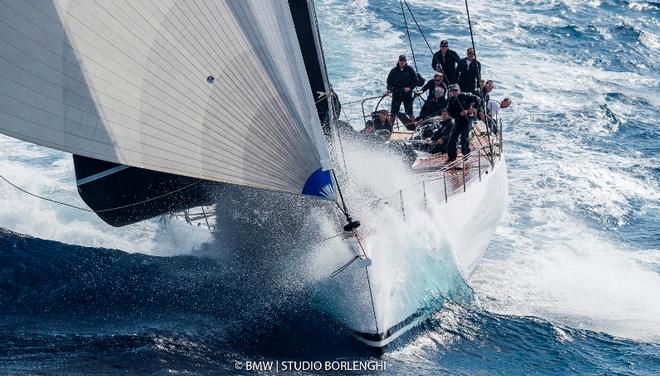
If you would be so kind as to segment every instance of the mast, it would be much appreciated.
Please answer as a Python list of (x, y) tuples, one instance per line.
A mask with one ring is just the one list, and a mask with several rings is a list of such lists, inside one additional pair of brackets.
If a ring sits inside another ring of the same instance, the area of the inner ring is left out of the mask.
[[(288, 0), (298, 39), (311, 89), (319, 116), (320, 121), (326, 123), (328, 119), (330, 103), (327, 101), (319, 100), (332, 89), (329, 82), (322, 44), (313, 0)], [(338, 109), (335, 107), (334, 116), (338, 117)]]

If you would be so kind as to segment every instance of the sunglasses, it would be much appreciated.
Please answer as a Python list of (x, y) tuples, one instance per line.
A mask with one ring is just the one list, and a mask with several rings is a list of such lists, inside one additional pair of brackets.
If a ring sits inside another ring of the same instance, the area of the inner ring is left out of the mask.
[(459, 89), (451, 89), (452, 92), (459, 92)]

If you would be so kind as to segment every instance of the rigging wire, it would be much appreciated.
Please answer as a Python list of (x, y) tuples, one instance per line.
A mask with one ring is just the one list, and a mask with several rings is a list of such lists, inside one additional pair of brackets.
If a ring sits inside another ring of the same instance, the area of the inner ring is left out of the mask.
[[(407, 0), (400, 0), (400, 3), (404, 18), (404, 22), (411, 49), (413, 52), (413, 59), (415, 64), (415, 68), (417, 69), (414, 52), (405, 14), (403, 11), (403, 5), (404, 3), (422, 37), (432, 56), (435, 55), (426, 37), (408, 3)], [(475, 45), (473, 31), (469, 9), (468, 0), (465, 0), (466, 11), (468, 19), (472, 47), (475, 53), (475, 60), (477, 60), (476, 48)], [(491, 164), (494, 163), (492, 155), (493, 155), (492, 141), (490, 135), (490, 131), (488, 126), (486, 126), (486, 130), (491, 157), (490, 158)], [(480, 94), (482, 105), (482, 110), (485, 115), (486, 113), (487, 103), (485, 103), (485, 98), (482, 91), (480, 89)], [(479, 69), (477, 69), (477, 79), (480, 84), (481, 81), (481, 74)], [(439, 64), (441, 72), (443, 67)], [(482, 142), (479, 140), (480, 146)]]
[[(480, 64), (478, 61), (476, 48), (474, 40), (473, 30), (472, 26), (470, 13), (469, 9), (468, 0), (465, 0), (465, 4), (466, 12), (468, 20), (468, 24), (470, 33), (472, 47), (474, 54), (475, 63), (480, 65), (477, 65), (477, 82), (480, 87), (479, 94), (482, 104), (483, 109), (482, 110), (484, 114), (487, 114), (487, 103), (485, 103), (485, 99), (483, 91), (481, 88), (481, 79)], [(494, 165), (494, 156), (491, 137), (490, 136), (490, 131), (487, 123), (486, 126), (486, 132), (488, 140), (490, 151), (490, 157), (489, 159), (492, 165)]]
[[(433, 57), (434, 53), (434, 52), (429, 43), (425, 35), (415, 17), (406, 0), (403, 0), (403, 2), (406, 6), (406, 7), (419, 31), (427, 46)], [(441, 69), (442, 71), (442, 66)]]
[(404, 23), (411, 50), (413, 61), (415, 67), (415, 71), (418, 72), (418, 68), (417, 68), (415, 55), (413, 45), (408, 27), (406, 15), (403, 6), (403, 0), (400, 0), (400, 4), (402, 13), (404, 19)]
[[(344, 174), (348, 177), (348, 172), (346, 164), (346, 160), (340, 133), (337, 119), (334, 112), (334, 100), (335, 94), (331, 87), (327, 95), (328, 101), (328, 120), (334, 135), (332, 136), (336, 138), (340, 148), (339, 153), (342, 159), (344, 170)], [(347, 232), (360, 226), (359, 221), (353, 221), (353, 220), (349, 213), (347, 205), (344, 198), (340, 183), (338, 179), (334, 168), (331, 170), (333, 178), (339, 194), (339, 198), (341, 202), (341, 206), (335, 201), (340, 210), (348, 221), (344, 228)]]
[[(403, 6), (403, 0), (400, 0), (400, 4), (402, 13), (404, 20), (404, 24), (406, 29), (406, 33), (408, 38), (409, 44), (411, 50), (416, 76), (414, 79), (417, 80), (417, 75), (419, 75), (419, 71), (416, 63), (416, 59), (409, 29), (408, 27), (406, 15)], [(420, 102), (418, 98), (418, 105), (420, 105)], [(411, 90), (413, 90), (412, 87)], [(416, 97), (419, 98), (419, 96)]]

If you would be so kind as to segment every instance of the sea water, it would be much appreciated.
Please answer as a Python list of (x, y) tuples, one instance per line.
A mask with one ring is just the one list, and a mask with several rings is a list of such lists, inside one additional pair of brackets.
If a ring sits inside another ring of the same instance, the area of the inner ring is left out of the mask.
[[(0, 374), (257, 374), (246, 365), (288, 364), (301, 367), (299, 373), (422, 375), (426, 374), (657, 374), (660, 366), (660, 144), (658, 88), (660, 84), (660, 4), (650, 1), (495, 0), (470, 2), (478, 57), (483, 65), (483, 78), (495, 80), (494, 99), (511, 98), (514, 106), (501, 112), (505, 123), (505, 148), (509, 170), (510, 207), (483, 260), (469, 281), (478, 304), (450, 303), (379, 358), (351, 339), (348, 330), (284, 287), (262, 295), (260, 286), (247, 287), (222, 260), (189, 256), (211, 240), (208, 232), (175, 222), (164, 225), (155, 220), (118, 229), (108, 227), (93, 215), (39, 201), (0, 184), (0, 313)], [(403, 52), (413, 64), (398, 1), (335, 1), (316, 1), (330, 78), (354, 127), (361, 129), (359, 99), (383, 93), (385, 76)], [(1, 137), (0, 172), (28, 190), (79, 205), (70, 156)], [(463, 57), (470, 42), (463, 1), (409, 0), (409, 4), (434, 51), (443, 38)], [(312, 362), (382, 360), (386, 370), (317, 370)], [(430, 79), (430, 52), (408, 16), (419, 72)]]

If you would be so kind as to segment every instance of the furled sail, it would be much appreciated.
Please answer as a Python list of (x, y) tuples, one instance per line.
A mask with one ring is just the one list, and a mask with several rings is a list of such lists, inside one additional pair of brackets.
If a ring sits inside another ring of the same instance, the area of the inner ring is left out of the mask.
[(27, 1), (21, 0), (2, 0), (0, 7), (0, 131), (10, 136), (83, 156), (177, 175), (334, 199), (329, 169), (329, 157), (288, 2), (284, 0), (162, 0), (119, 2), (76, 0)]

